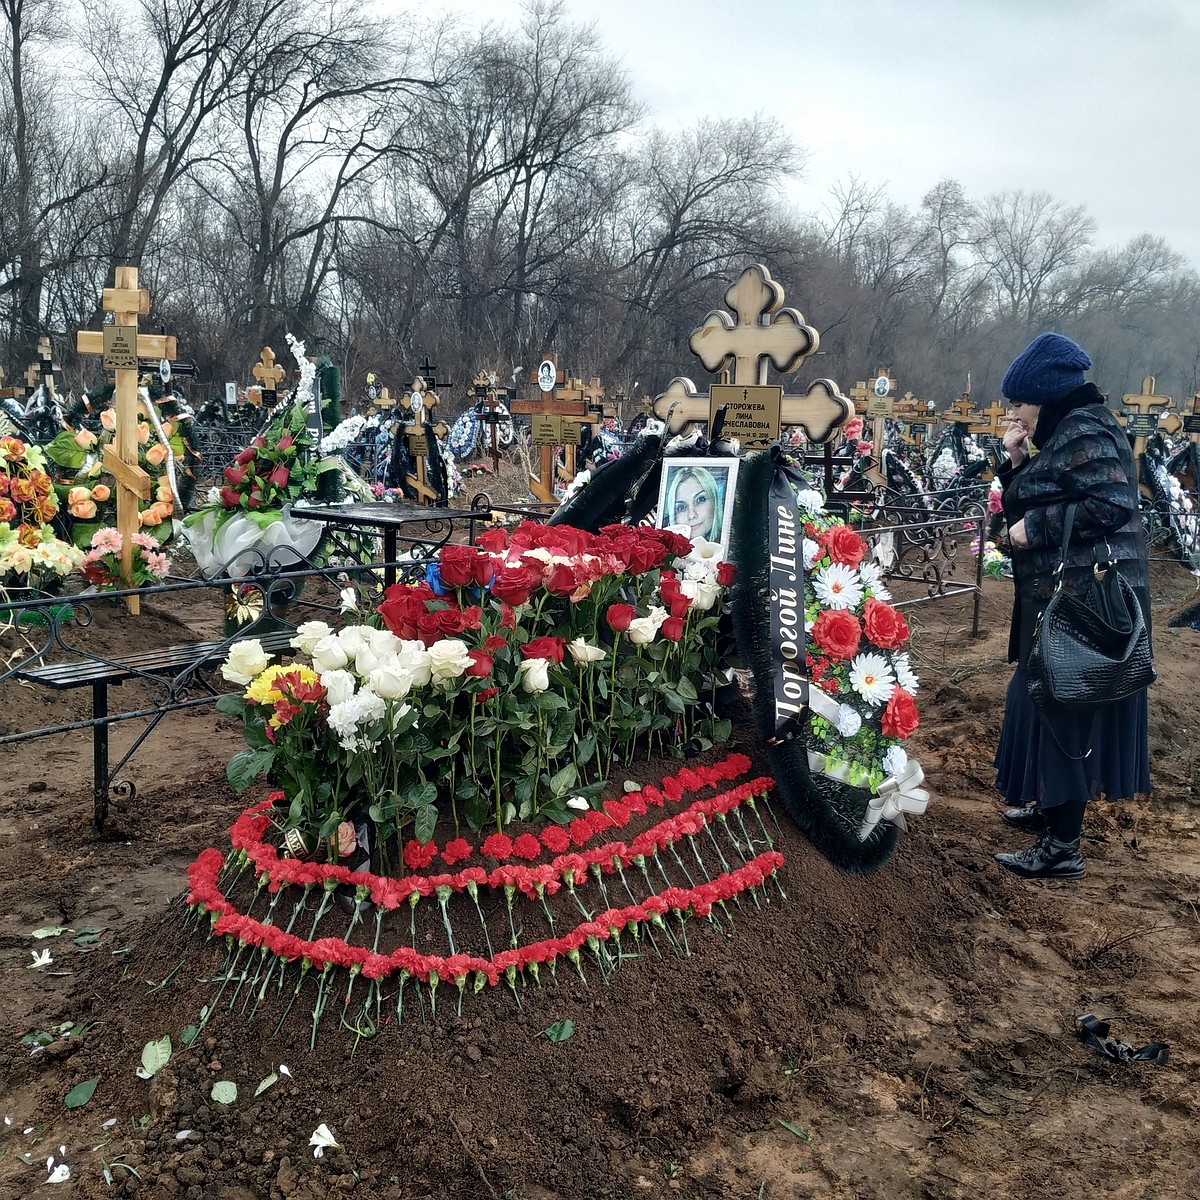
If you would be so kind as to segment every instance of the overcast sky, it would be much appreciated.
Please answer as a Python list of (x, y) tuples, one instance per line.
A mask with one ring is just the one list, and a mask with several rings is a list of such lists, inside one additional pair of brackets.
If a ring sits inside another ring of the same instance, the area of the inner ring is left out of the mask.
[[(1097, 225), (1096, 247), (1118, 246), (1144, 231), (1161, 236), (1200, 270), (1200, 0), (565, 0), (572, 20), (595, 24), (603, 42), (630, 69), (635, 95), (648, 109), (647, 120), (668, 128), (690, 125), (703, 116), (748, 116), (759, 110), (775, 115), (811, 154), (805, 180), (790, 193), (798, 208), (812, 212), (826, 203), (831, 186), (855, 173), (869, 183), (886, 183), (894, 200), (913, 209), (940, 178), (956, 178), (973, 200), (1004, 189), (1044, 190), (1064, 204), (1084, 204)], [(517, 24), (520, 0), (440, 0), (421, 11), (444, 9), (477, 26), (488, 19)]]

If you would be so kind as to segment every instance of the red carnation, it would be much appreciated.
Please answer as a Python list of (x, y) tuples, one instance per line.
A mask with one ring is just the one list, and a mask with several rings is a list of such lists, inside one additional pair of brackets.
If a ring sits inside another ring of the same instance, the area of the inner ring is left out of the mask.
[(605, 614), (605, 618), (611, 628), (617, 632), (623, 632), (628, 629), (630, 624), (636, 615), (636, 610), (629, 604), (610, 604)]
[(481, 648), (484, 653), (493, 654), (507, 645), (506, 639), (500, 635), (490, 635), (484, 642)]
[(431, 841), (425, 845), (415, 840), (410, 840), (405, 845), (403, 853), (403, 860), (410, 870), (416, 871), (422, 869), (428, 865), (437, 853), (437, 846)]
[(537, 858), (541, 854), (542, 846), (537, 837), (529, 833), (522, 833), (513, 842), (513, 855), (531, 861)]
[(858, 649), (861, 637), (861, 628), (857, 617), (845, 610), (825, 610), (819, 614), (812, 630), (813, 641), (832, 659), (850, 660)]
[(482, 844), (481, 851), (484, 856), (505, 862), (511, 855), (513, 849), (511, 840), (505, 835), (501, 833), (496, 833), (489, 836)]
[(888, 605), (871, 597), (866, 600), (864, 607), (863, 622), (866, 635), (873, 644), (883, 649), (896, 649), (908, 639), (909, 631), (904, 617), (900, 612)]
[(543, 830), (540, 836), (541, 843), (552, 853), (560, 854), (566, 851), (570, 843), (570, 837), (562, 827), (552, 825)]
[(837, 524), (830, 527), (820, 536), (819, 541), (827, 550), (832, 562), (856, 568), (863, 560), (866, 550), (866, 545), (863, 540), (854, 530), (843, 524)]
[(447, 864), (452, 865), (469, 857), (472, 853), (472, 847), (464, 838), (460, 837), (447, 843), (442, 852), (442, 858)]
[(884, 735), (889, 737), (908, 738), (917, 727), (919, 722), (915, 703), (911, 694), (902, 688), (895, 687), (882, 715), (881, 727)]

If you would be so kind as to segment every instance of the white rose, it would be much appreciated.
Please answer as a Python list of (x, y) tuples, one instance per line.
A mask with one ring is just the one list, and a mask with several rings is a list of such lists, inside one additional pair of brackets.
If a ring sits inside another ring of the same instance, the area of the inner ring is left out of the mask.
[(341, 647), (348, 657), (354, 657), (364, 646), (369, 647), (371, 643), (370, 635), (372, 631), (368, 628), (360, 625), (349, 625), (344, 628), (336, 635)]
[(689, 580), (683, 581), (680, 585), (680, 592), (692, 601), (692, 607), (698, 611), (707, 611), (711, 609), (720, 595), (721, 587), (714, 582), (705, 580)]
[(319, 639), (310, 653), (314, 668), (320, 673), (340, 670), (346, 666), (349, 660), (349, 656), (346, 650), (342, 645), (339, 635), (331, 634)]
[(412, 676), (393, 660), (384, 663), (370, 673), (369, 682), (372, 689), (384, 700), (397, 700), (407, 695), (412, 685)]
[(430, 684), (432, 676), (432, 660), (429, 652), (420, 641), (403, 641), (396, 657), (397, 665), (409, 673), (414, 687), (424, 687)]
[(522, 661), (519, 665), (520, 684), (523, 691), (527, 693), (543, 692), (549, 689), (549, 660), (544, 658), (533, 658)]
[(354, 671), (361, 678), (367, 678), (373, 671), (391, 661), (390, 657), (382, 657), (376, 654), (373, 647), (368, 643), (359, 648), (355, 655)]
[(302, 654), (311, 655), (316, 643), (333, 632), (330, 626), (322, 621), (315, 620), (302, 623), (297, 628), (296, 634), (289, 644)]
[(333, 670), (325, 672), (321, 672), (319, 676), (321, 684), (326, 688), (328, 702), (331, 707), (343, 704), (354, 695), (356, 684), (355, 676), (344, 670)]
[(447, 687), (451, 680), (462, 676), (472, 661), (467, 651), (466, 643), (459, 639), (445, 639), (434, 644), (428, 651), (433, 682)]
[(369, 628), (368, 633), (371, 649), (382, 661), (397, 656), (405, 643), (388, 629), (377, 629)]
[(627, 637), (635, 645), (647, 644), (653, 641), (659, 627), (650, 617), (637, 617), (632, 620), (626, 632)]
[(258, 639), (247, 639), (233, 644), (225, 661), (219, 671), (225, 679), (232, 683), (245, 686), (265, 670), (270, 663), (272, 655), (267, 655)]
[(608, 654), (601, 648), (587, 643), (584, 638), (580, 636), (567, 643), (567, 649), (576, 663), (587, 664), (605, 659)]

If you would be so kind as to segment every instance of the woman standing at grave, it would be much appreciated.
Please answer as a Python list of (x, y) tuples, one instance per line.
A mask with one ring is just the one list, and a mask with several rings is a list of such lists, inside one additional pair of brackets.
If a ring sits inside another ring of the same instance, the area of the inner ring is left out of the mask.
[[(996, 785), (1009, 806), (1002, 819), (1010, 826), (1040, 835), (1030, 849), (994, 857), (1006, 869), (1026, 879), (1079, 879), (1085, 874), (1079, 844), (1087, 800), (1102, 795), (1115, 800), (1150, 792), (1147, 691), (1083, 712), (1055, 707), (1040, 714), (1030, 699), (1025, 673), (1037, 621), (1055, 591), (1060, 560), (1065, 589), (1076, 593), (1090, 583), (1095, 565), (1106, 558), (1133, 587), (1149, 627), (1150, 613), (1147, 549), (1138, 507), (1137, 473), (1129, 442), (1095, 385), (1084, 380), (1092, 361), (1079, 345), (1058, 333), (1045, 333), (1032, 341), (1007, 370), (1001, 389), (1010, 405), (1011, 421), (1003, 440), (1010, 461), (1000, 471), (1016, 593), (1010, 632), (1009, 660), (1018, 664), (1007, 693), (1003, 725), (995, 761)], [(1074, 508), (1074, 520), (1064, 552), (1063, 537), (1068, 510)]]

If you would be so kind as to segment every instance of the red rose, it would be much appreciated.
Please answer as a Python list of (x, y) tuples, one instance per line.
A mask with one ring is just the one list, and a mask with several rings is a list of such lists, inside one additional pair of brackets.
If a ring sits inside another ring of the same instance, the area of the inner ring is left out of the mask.
[(502, 527), (483, 531), (476, 539), (477, 545), (490, 554), (503, 554), (508, 546), (508, 537), (506, 532)]
[(843, 524), (837, 524), (824, 531), (819, 540), (828, 552), (832, 562), (856, 568), (865, 556), (866, 546), (863, 540), (854, 530)]
[(578, 584), (576, 572), (570, 564), (564, 563), (555, 563), (550, 568), (545, 580), (545, 586), (547, 591), (554, 595), (569, 595), (575, 591)]
[(871, 597), (865, 601), (863, 622), (866, 635), (873, 644), (883, 649), (896, 649), (908, 639), (909, 632), (905, 619), (901, 613), (890, 606)]
[(672, 572), (669, 576), (664, 572), (660, 582), (660, 596), (665, 604), (670, 605), (682, 595), (680, 585)]
[(896, 687), (888, 701), (882, 715), (881, 725), (883, 734), (889, 737), (908, 738), (919, 724), (918, 716), (914, 700), (911, 694), (902, 688)]
[(544, 636), (532, 640), (520, 647), (521, 656), (527, 659), (540, 658), (548, 659), (557, 664), (562, 664), (564, 657), (566, 639), (562, 637)]
[(287, 486), (290, 476), (289, 468), (285, 465), (279, 464), (272, 470), (268, 476), (268, 481), (278, 487), (283, 488)]
[(439, 556), (439, 571), (442, 582), (448, 587), (459, 588), (471, 586), (475, 580), (474, 560), (477, 556), (476, 549), (468, 546), (451, 545), (443, 548)]
[(718, 563), (716, 580), (722, 586), (729, 586), (734, 582), (735, 574), (733, 565), (727, 562)]
[(681, 640), (684, 632), (684, 620), (676, 616), (671, 616), (664, 621), (661, 628), (661, 636), (666, 640), (672, 642), (677, 642)]
[(850, 660), (858, 649), (861, 637), (861, 628), (857, 617), (845, 610), (825, 610), (819, 614), (812, 630), (813, 640), (831, 659)]
[(628, 629), (630, 624), (636, 615), (636, 611), (632, 606), (624, 604), (611, 604), (606, 611), (605, 618), (611, 628), (617, 632), (622, 632)]
[(682, 594), (670, 601), (669, 605), (670, 617), (683, 619), (686, 616), (691, 604), (691, 600)]
[(247, 447), (240, 451), (235, 457), (235, 463), (239, 466), (245, 467), (255, 458), (255, 450), (251, 447)]
[(475, 703), (480, 704), (485, 702), (498, 694), (499, 689), (493, 686), (485, 688), (475, 694), (474, 699)]
[(224, 469), (223, 474), (225, 481), (229, 486), (236, 487), (242, 484), (247, 472), (247, 468), (243, 466), (236, 467), (228, 467)]
[(489, 654), (493, 654), (507, 645), (507, 641), (503, 636), (494, 634), (488, 637), (481, 648), (484, 653)]
[(499, 600), (514, 607), (525, 603), (542, 582), (542, 572), (523, 563), (504, 567), (495, 574), (491, 582), (491, 593)]
[(240, 497), (237, 492), (228, 487), (222, 487), (219, 493), (220, 501), (223, 506), (229, 508), (240, 507)]
[(494, 664), (494, 660), (488, 655), (476, 650), (469, 650), (468, 654), (471, 659), (471, 666), (466, 669), (465, 675), (469, 677), (486, 678), (491, 676)]

